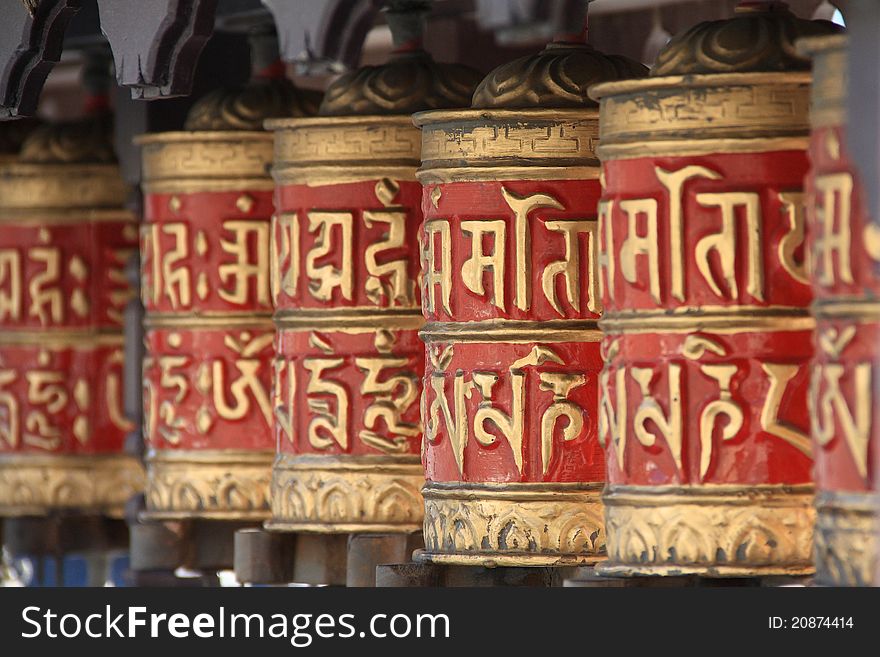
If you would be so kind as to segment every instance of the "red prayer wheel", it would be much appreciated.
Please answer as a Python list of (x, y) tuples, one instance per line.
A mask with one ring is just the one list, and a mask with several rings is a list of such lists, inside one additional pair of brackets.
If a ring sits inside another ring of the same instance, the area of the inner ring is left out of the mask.
[(605, 536), (600, 497), (606, 468), (598, 438), (598, 383), (602, 364), (597, 321), (603, 311), (598, 284), (598, 233), (599, 167), (595, 151), (598, 135), (598, 111), (585, 92), (590, 83), (645, 75), (644, 67), (626, 59), (603, 55), (582, 42), (558, 41), (539, 53), (497, 68), (486, 77), (475, 92), (471, 109), (418, 113), (414, 120), (422, 129), (423, 224), (421, 231), (423, 304), (427, 353), (423, 400), (425, 489), (425, 549), (418, 558), (438, 563), (528, 565), (593, 562), (604, 556)]
[(816, 320), (815, 352), (809, 400), (816, 467), (817, 500), (816, 551), (817, 580), (836, 585), (871, 585), (877, 565), (878, 542), (876, 520), (880, 505), (876, 493), (876, 460), (880, 436), (873, 417), (878, 401), (876, 382), (880, 321), (878, 263), (880, 259), (880, 228), (868, 215), (866, 201), (856, 172), (847, 152), (846, 113), (848, 69), (846, 36), (840, 35), (805, 40), (801, 50), (813, 54), (812, 132), (810, 150), (812, 166), (807, 182), (808, 240), (814, 296), (813, 313)]
[(41, 126), (26, 138), (19, 157), (0, 164), (0, 516), (42, 515), (71, 511), (121, 516), (125, 501), (143, 488), (143, 472), (138, 460), (123, 453), (124, 436), (134, 428), (123, 412), (123, 309), (133, 295), (124, 270), (138, 243), (134, 216), (124, 208), (127, 191), (116, 165), (108, 117), (101, 116), (74, 123)]
[(328, 89), (317, 118), (269, 121), (266, 126), (275, 132), (276, 217), (273, 226), (273, 279), (276, 331), (275, 427), (278, 454), (273, 471), (271, 530), (325, 533), (376, 532), (414, 532), (420, 528), (423, 514), (420, 492), (423, 476), (418, 457), (422, 431), (418, 409), (425, 352), (417, 334), (421, 325), (417, 231), (422, 219), (421, 188), (415, 177), (420, 151), (419, 134), (409, 116), (416, 110), (460, 105), (469, 98), (480, 75), (463, 66), (435, 63), (421, 48), (417, 37), (401, 38), (400, 32), (415, 28), (407, 21), (420, 18), (407, 11), (387, 14), (399, 49), (386, 65), (362, 68), (341, 77)]
[(803, 180), (808, 168), (809, 61), (795, 55), (794, 38), (836, 31), (831, 22), (798, 20), (782, 3), (743, 3), (731, 20), (703, 23), (672, 39), (659, 56), (649, 80), (599, 85), (590, 94), (601, 101), (600, 133), (604, 188), (599, 212), (604, 318), (601, 433), (608, 461), (608, 486), (605, 494), (608, 561), (598, 566), (602, 573), (629, 575), (697, 574), (715, 576), (809, 573), (812, 569), (813, 506), (812, 461), (807, 407), (813, 328), (809, 310), (812, 294), (805, 266), (805, 222)]
[(271, 394), (274, 333), (270, 284), (270, 221), (273, 211), (273, 183), (268, 171), (272, 161), (272, 135), (262, 130), (262, 121), (268, 117), (309, 114), (315, 103), (282, 77), (258, 76), (243, 88), (213, 92), (198, 102), (190, 112), (184, 131), (146, 135), (137, 140), (143, 148), (144, 221), (141, 237), (142, 295), (145, 308), (144, 433), (148, 448), (147, 517), (157, 519), (263, 520), (268, 514), (271, 466), (274, 455)]

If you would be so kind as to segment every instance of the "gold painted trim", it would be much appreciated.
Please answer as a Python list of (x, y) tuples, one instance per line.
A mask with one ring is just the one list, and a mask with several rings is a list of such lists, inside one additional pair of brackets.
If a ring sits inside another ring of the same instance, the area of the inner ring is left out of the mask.
[(538, 566), (592, 564), (604, 559), (605, 537), (601, 497), (602, 483), (486, 483), (456, 482), (448, 483), (428, 482), (422, 490), (425, 501), (425, 549), (416, 554), (416, 560), (425, 562), (485, 566)]
[[(410, 180), (420, 161), (420, 135), (408, 115), (324, 117), (267, 120), (264, 124), (267, 130), (274, 131), (274, 175), (277, 181), (300, 180), (317, 184), (327, 184), (327, 172), (322, 172), (321, 167), (366, 167), (378, 165), (383, 168), (411, 170), (408, 176)], [(315, 169), (315, 178), (309, 178), (309, 171)], [(330, 176), (329, 182), (337, 182), (335, 176)], [(298, 168), (303, 174), (294, 173)]]
[(271, 491), (272, 517), (265, 525), (268, 530), (319, 533), (396, 532), (410, 533), (420, 529), (423, 517), (423, 505), (420, 489), (425, 480), (419, 455), (390, 456), (310, 455), (279, 454), (273, 468)]
[(600, 342), (603, 337), (596, 320), (555, 321), (541, 322), (510, 320), (495, 320), (472, 322), (434, 322), (425, 325), (419, 335), (425, 343), (442, 342), (492, 342), (499, 341), (516, 343), (549, 342)]
[(145, 189), (150, 192), (181, 193), (199, 191), (234, 191), (238, 185), (245, 189), (272, 189), (268, 170), (273, 158), (272, 135), (263, 131), (178, 131), (144, 135), (135, 138), (134, 143), (142, 148), (143, 180)]
[(848, 67), (848, 37), (844, 34), (804, 38), (797, 42), (798, 52), (813, 59), (813, 73), (811, 122), (814, 127), (841, 126), (847, 124), (847, 92), (849, 72)]
[(124, 342), (122, 328), (105, 331), (93, 330), (55, 329), (39, 328), (35, 327), (31, 329), (15, 329), (3, 328), (0, 332), (0, 345), (13, 345), (40, 348), (68, 348), (84, 350), (88, 350), (101, 346), (121, 346)]
[(660, 139), (639, 141), (631, 143), (611, 144), (601, 144), (597, 150), (599, 157), (604, 161), (610, 160), (635, 159), (653, 156), (690, 156), (737, 153), (742, 154), (755, 154), (785, 151), (805, 151), (809, 145), (809, 136), (797, 137), (746, 138), (740, 139), (735, 138), (666, 140)]
[(147, 471), (146, 499), (147, 510), (141, 514), (145, 520), (203, 519), (218, 520), (263, 520), (269, 516), (269, 488), (274, 452), (269, 450), (161, 450), (151, 449), (146, 457)]
[(813, 573), (812, 549), (815, 512), (813, 505), (814, 489), (812, 485), (768, 485), (636, 486), (609, 485), (603, 495), (608, 541), (608, 560), (596, 567), (601, 574), (625, 576), (695, 574), (713, 577), (775, 575), (804, 575)]
[(400, 330), (418, 330), (424, 325), (424, 318), (418, 308), (404, 309), (384, 309), (356, 307), (352, 308), (337, 308), (324, 310), (291, 310), (279, 311), (273, 316), (277, 329), (292, 332), (299, 331), (361, 329), (372, 331), (377, 329)]
[(96, 511), (115, 518), (123, 518), (125, 505), (129, 498), (141, 492), (144, 486), (143, 468), (137, 459), (119, 454), (72, 455), (64, 454), (6, 454), (0, 455), (0, 516), (41, 516), (60, 511)]
[(875, 584), (880, 562), (880, 495), (873, 493), (821, 491), (816, 498), (817, 517), (815, 538), (817, 583), (835, 586), (871, 586)]
[(880, 322), (880, 301), (871, 301), (860, 298), (852, 298), (840, 297), (835, 299), (815, 301), (812, 306), (813, 315), (818, 319), (851, 319), (863, 322)]
[(266, 312), (262, 313), (252, 312), (213, 312), (204, 311), (197, 313), (149, 313), (144, 317), (143, 324), (146, 329), (220, 329), (224, 328), (235, 329), (244, 329), (269, 330), (274, 329), (271, 313)]
[(599, 166), (583, 166), (578, 163), (570, 165), (550, 166), (534, 165), (524, 162), (517, 166), (494, 166), (433, 168), (419, 170), (416, 175), (417, 179), (423, 184), (438, 184), (460, 182), (502, 181), (511, 180), (538, 180), (542, 181), (563, 180), (598, 180), (601, 170)]
[(414, 166), (384, 166), (378, 165), (362, 165), (356, 164), (335, 166), (319, 165), (304, 167), (300, 166), (274, 167), (272, 171), (272, 177), (277, 185), (305, 185), (313, 187), (374, 181), (385, 178), (400, 181), (417, 181), (416, 170)]
[(707, 331), (721, 334), (774, 331), (806, 331), (815, 329), (815, 320), (805, 308), (772, 306), (737, 306), (733, 307), (706, 306), (678, 308), (674, 310), (654, 310), (607, 313), (599, 322), (599, 326), (605, 334), (673, 333)]
[(11, 210), (0, 207), (0, 226), (5, 225), (16, 227), (40, 227), (99, 224), (108, 223), (137, 224), (137, 219), (132, 212), (122, 209), (74, 209), (67, 211), (56, 209), (27, 208)]
[(52, 164), (16, 162), (0, 167), (0, 211), (5, 214), (15, 210), (32, 210), (59, 211), (88, 210), (100, 208), (121, 208), (127, 199), (129, 188), (123, 180), (116, 164)]
[(809, 135), (809, 102), (810, 72), (765, 72), (669, 76), (603, 83), (590, 88), (589, 95), (600, 102), (601, 157), (608, 158), (614, 152), (609, 148), (623, 144), (643, 144), (653, 147), (654, 142), (676, 141), (681, 149), (688, 141), (728, 139), (732, 140), (783, 137), (805, 137)]

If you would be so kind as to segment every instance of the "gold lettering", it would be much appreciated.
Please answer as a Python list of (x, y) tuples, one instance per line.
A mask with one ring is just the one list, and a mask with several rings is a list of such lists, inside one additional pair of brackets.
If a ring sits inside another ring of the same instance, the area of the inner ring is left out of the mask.
[(2, 389), (17, 380), (18, 376), (14, 370), (0, 370), (0, 440), (5, 441), (9, 447), (14, 448), (18, 446), (21, 431), (18, 399), (14, 393)]
[(284, 213), (278, 216), (273, 216), (271, 232), (272, 245), (271, 252), (272, 260), (270, 264), (273, 301), (277, 307), (282, 291), (285, 295), (295, 298), (297, 293), (300, 265), (300, 231), (298, 215), (291, 213)]
[[(505, 291), (504, 286), (506, 225), (503, 220), (484, 220), (480, 221), (461, 221), (461, 228), (464, 233), (471, 235), (471, 256), (463, 264), (461, 269), (462, 279), (468, 289), (480, 295), (485, 295), (484, 282), (484, 273), (489, 270), (492, 274), (492, 292), (491, 301), (498, 309), (505, 310)], [(487, 254), (483, 251), (483, 236), (492, 234), (493, 244), (491, 253)]]
[(529, 310), (531, 303), (531, 279), (532, 275), (531, 248), (531, 234), (528, 215), (533, 210), (543, 208), (564, 209), (563, 205), (553, 197), (545, 194), (535, 194), (522, 197), (502, 187), (502, 196), (515, 215), (515, 256), (514, 260), (515, 280), (514, 302), (516, 307), (521, 310)]
[(408, 274), (406, 257), (401, 257), (382, 263), (376, 258), (381, 252), (404, 248), (405, 242), (406, 213), (402, 210), (389, 210), (364, 210), (363, 219), (367, 228), (371, 228), (374, 223), (388, 223), (388, 232), (384, 234), (382, 240), (371, 244), (365, 248), (365, 263), (369, 277), (365, 284), (366, 294), (376, 305), (380, 305), (383, 296), (388, 299), (390, 305), (412, 306), (414, 302), (414, 285)]
[(184, 266), (175, 267), (179, 263), (187, 258), (189, 254), (188, 243), (188, 226), (183, 223), (170, 223), (162, 226), (162, 232), (174, 238), (175, 246), (161, 258), (162, 276), (162, 282), (163, 288), (173, 308), (189, 307), (191, 303), (191, 281), (189, 268)]
[(657, 437), (647, 428), (647, 422), (652, 421), (666, 441), (678, 469), (682, 472), (682, 420), (681, 383), (681, 365), (670, 364), (668, 368), (668, 387), (669, 411), (668, 415), (664, 413), (663, 408), (651, 392), (651, 385), (656, 373), (650, 368), (632, 368), (630, 374), (638, 384), (643, 398), (638, 407), (634, 419), (634, 430), (636, 437), (643, 446), (653, 446)]
[(709, 258), (710, 251), (717, 252), (721, 271), (726, 282), (730, 299), (738, 298), (738, 288), (736, 278), (736, 209), (742, 206), (745, 210), (747, 230), (748, 260), (747, 292), (756, 299), (764, 300), (764, 273), (760, 197), (755, 193), (704, 193), (695, 195), (697, 202), (703, 207), (720, 209), (722, 221), (721, 231), (702, 238), (696, 245), (695, 256), (699, 270), (715, 294), (720, 297), (725, 297), (714, 276)]
[(658, 179), (667, 190), (669, 198), (670, 246), (670, 265), (671, 295), (681, 301), (685, 301), (684, 252), (683, 189), (685, 183), (689, 180), (696, 178), (703, 178), (713, 180), (717, 180), (721, 178), (720, 174), (701, 166), (691, 165), (676, 171), (667, 171), (659, 167), (655, 167), (655, 173)]
[(588, 297), (588, 307), (591, 312), (600, 313), (602, 309), (595, 266), (597, 260), (598, 248), (597, 222), (584, 220), (568, 220), (564, 221), (547, 221), (544, 225), (548, 230), (561, 232), (564, 236), (565, 250), (565, 259), (548, 264), (542, 274), (542, 287), (546, 298), (561, 316), (565, 316), (556, 294), (556, 277), (563, 276), (567, 299), (575, 312), (580, 312), (580, 293), (581, 261), (578, 240), (579, 234), (586, 234), (588, 246), (587, 265), (589, 292)]
[[(426, 289), (425, 300), (426, 310), (431, 313), (436, 312), (435, 286), (440, 285), (442, 307), (447, 314), (451, 314), (450, 299), (452, 285), (451, 270), (451, 241), (450, 226), (447, 219), (426, 221), (424, 225), (425, 241), (423, 245), (422, 268), (424, 283)], [(437, 269), (437, 248), (435, 236), (440, 236), (440, 270)]]
[(797, 281), (804, 284), (809, 284), (807, 271), (806, 258), (796, 259), (795, 253), (803, 245), (805, 236), (805, 218), (806, 210), (804, 204), (804, 194), (800, 192), (783, 192), (778, 195), (788, 220), (789, 230), (780, 241), (778, 247), (778, 257), (784, 269)]
[[(328, 400), (308, 397), (307, 404), (310, 411), (315, 414), (308, 427), (309, 442), (316, 449), (326, 449), (332, 445), (334, 441), (344, 450), (348, 450), (348, 426), (349, 400), (347, 390), (336, 381), (321, 378), (325, 371), (341, 367), (344, 363), (344, 359), (309, 358), (304, 360), (304, 367), (311, 373), (306, 389), (307, 395), (318, 394), (327, 395), (335, 399), (335, 412)], [(323, 435), (325, 431), (329, 436)]]
[(708, 472), (712, 460), (713, 450), (713, 439), (717, 420), (719, 416), (726, 416), (726, 421), (721, 430), (721, 439), (725, 441), (733, 439), (739, 432), (743, 426), (744, 416), (741, 406), (732, 400), (731, 381), (737, 370), (736, 365), (707, 365), (701, 365), (701, 371), (707, 376), (717, 381), (719, 388), (719, 396), (704, 407), (700, 417), (700, 443), (701, 447), (700, 462), (700, 479), (704, 478)]
[(787, 442), (806, 455), (811, 457), (812, 451), (809, 436), (795, 427), (779, 419), (779, 410), (785, 393), (791, 380), (798, 372), (800, 366), (794, 365), (765, 363), (761, 366), (768, 376), (770, 383), (769, 389), (762, 408), (760, 420), (763, 430)]
[(612, 215), (614, 202), (610, 200), (604, 200), (598, 202), (598, 216), (599, 230), (604, 232), (604, 248), (600, 250), (598, 260), (600, 295), (607, 295), (609, 299), (614, 299), (614, 286), (615, 268)]
[[(362, 395), (374, 398), (364, 412), (364, 424), (366, 428), (358, 434), (364, 443), (387, 453), (405, 453), (410, 445), (407, 438), (419, 435), (420, 429), (417, 424), (403, 422), (403, 415), (411, 406), (419, 396), (418, 378), (412, 372), (404, 372), (380, 381), (379, 377), (385, 369), (404, 368), (409, 361), (405, 358), (386, 357), (356, 358), (354, 364), (366, 374), (360, 389)], [(377, 431), (379, 420), (383, 421), (392, 438), (388, 438)]]
[[(344, 299), (353, 300), (353, 214), (346, 212), (314, 211), (308, 213), (309, 221), (309, 232), (318, 234), (314, 246), (306, 255), (306, 273), (310, 280), (309, 290), (313, 297), (322, 301), (332, 301), (333, 290), (338, 287)], [(336, 226), (339, 227), (342, 251), (339, 257), (339, 267), (329, 264), (319, 266), (317, 262), (334, 252), (334, 242), (332, 235)]]
[(586, 380), (585, 375), (560, 372), (543, 372), (539, 374), (540, 384), (540, 389), (552, 391), (553, 395), (553, 402), (543, 413), (541, 423), (542, 469), (544, 476), (548, 473), (552, 461), (555, 429), (559, 419), (564, 417), (567, 421), (562, 432), (562, 439), (567, 442), (575, 439), (582, 431), (584, 424), (584, 412), (582, 408), (567, 398), (571, 391), (585, 384)]
[(28, 250), (28, 255), (31, 260), (43, 263), (45, 267), (44, 271), (34, 276), (29, 285), (29, 290), (31, 301), (29, 316), (38, 317), (42, 325), (46, 325), (50, 323), (59, 323), (63, 321), (63, 292), (58, 284), (60, 280), (60, 252), (57, 248), (43, 247), (36, 247)]
[(21, 257), (18, 251), (14, 249), (0, 249), (0, 320), (17, 320), (21, 319), (22, 297), (22, 272)]
[[(652, 297), (657, 304), (661, 303), (660, 288), (658, 243), (657, 220), (657, 201), (652, 199), (621, 200), (620, 205), (622, 211), (626, 213), (628, 232), (619, 252), (621, 273), (627, 282), (634, 283), (638, 282), (636, 259), (638, 255), (646, 255), (648, 259), (649, 287)], [(645, 236), (638, 236), (637, 231), (637, 220), (640, 215), (645, 215), (647, 223), (647, 230)]]
[[(269, 292), (269, 228), (264, 222), (256, 221), (231, 220), (223, 223), (222, 228), (235, 236), (232, 241), (220, 239), (220, 244), (223, 251), (235, 256), (235, 262), (221, 265), (217, 269), (221, 280), (226, 285), (232, 278), (233, 284), (232, 290), (219, 289), (219, 296), (227, 302), (237, 304), (245, 304), (249, 297), (249, 279), (254, 278), (258, 304), (270, 305)], [(249, 239), (250, 234), (254, 235), (257, 255), (255, 263), (250, 260)]]
[[(831, 285), (836, 281), (836, 273), (844, 283), (853, 283), (850, 254), (851, 242), (851, 200), (853, 188), (853, 179), (850, 173), (838, 173), (815, 177), (817, 197), (815, 205), (816, 219), (818, 224), (813, 244), (812, 264), (815, 269), (817, 279), (821, 285)], [(834, 256), (837, 252), (837, 271), (835, 270)]]

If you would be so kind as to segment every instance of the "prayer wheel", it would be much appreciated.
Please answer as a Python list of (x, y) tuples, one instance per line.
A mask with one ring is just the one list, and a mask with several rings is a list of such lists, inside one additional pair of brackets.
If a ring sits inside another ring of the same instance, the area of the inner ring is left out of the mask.
[(465, 66), (435, 63), (421, 47), (422, 7), (387, 12), (397, 50), (385, 65), (365, 67), (345, 75), (329, 86), (317, 118), (268, 121), (266, 126), (275, 132), (276, 217), (272, 229), (273, 288), (276, 330), (275, 427), (278, 453), (272, 479), (272, 518), (265, 526), (271, 530), (320, 533), (415, 532), (422, 524), (419, 401), (425, 351), (417, 335), (422, 322), (419, 300), (417, 230), (422, 219), (420, 187), (415, 175), (419, 162), (420, 140), (409, 114), (420, 109), (453, 107), (467, 102), (480, 76)]
[(812, 293), (806, 269), (803, 180), (808, 168), (810, 61), (795, 54), (794, 39), (837, 31), (831, 22), (798, 20), (783, 3), (741, 3), (732, 19), (700, 24), (671, 40), (658, 57), (651, 79), (594, 86), (590, 95), (601, 100), (599, 153), (605, 186), (599, 210), (605, 368), (601, 378), (601, 431), (608, 463), (608, 486), (604, 495), (609, 558), (598, 569), (605, 574), (740, 576), (812, 572), (813, 484), (807, 401), (814, 323), (809, 312)]
[(601, 499), (605, 466), (598, 438), (598, 385), (602, 363), (597, 322), (602, 310), (598, 279), (598, 235), (597, 204), (601, 192), (597, 156), (598, 110), (585, 91), (591, 83), (643, 76), (647, 69), (633, 61), (601, 54), (574, 36), (493, 70), (476, 89), (470, 109), (418, 113), (414, 120), (422, 130), (422, 164), (420, 170), (425, 218), (421, 231), (423, 311), (427, 322), (422, 332), (427, 351), (423, 399), (425, 488), (425, 548), (418, 559), (437, 563), (529, 566), (594, 562), (604, 556), (605, 538)]
[(880, 227), (869, 217), (859, 178), (847, 153), (846, 107), (848, 92), (847, 38), (841, 35), (804, 40), (801, 50), (813, 55), (812, 130), (810, 156), (812, 165), (807, 185), (808, 240), (814, 296), (813, 312), (816, 322), (815, 350), (809, 400), (816, 465), (816, 564), (818, 581), (838, 585), (871, 585), (877, 565), (877, 516), (880, 505), (876, 493), (876, 459), (880, 437), (873, 420), (878, 401), (876, 379), (880, 323), (878, 263), (880, 256)]
[(112, 120), (102, 112), (79, 122), (41, 125), (26, 138), (18, 158), (4, 159), (0, 167), (0, 516), (45, 516), (58, 512), (121, 517), (126, 500), (143, 489), (143, 471), (137, 459), (123, 453), (124, 436), (134, 428), (123, 412), (123, 309), (133, 294), (123, 270), (138, 245), (134, 216), (124, 208), (127, 191), (117, 167), (112, 142)]
[(144, 222), (141, 235), (142, 297), (145, 308), (144, 431), (147, 453), (146, 517), (153, 520), (190, 519), (242, 521), (262, 520), (268, 515), (271, 468), (274, 455), (271, 396), (274, 331), (272, 323), (269, 238), (273, 185), (268, 169), (272, 161), (272, 136), (261, 129), (264, 118), (313, 114), (316, 102), (284, 78), (281, 62), (262, 68), (244, 88), (214, 91), (192, 106), (183, 131), (144, 135), (137, 140), (143, 149)]

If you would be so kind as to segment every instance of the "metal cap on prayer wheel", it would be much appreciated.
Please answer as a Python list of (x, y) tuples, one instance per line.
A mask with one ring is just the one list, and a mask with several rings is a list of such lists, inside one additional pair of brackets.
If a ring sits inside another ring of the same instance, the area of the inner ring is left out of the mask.
[(467, 102), (481, 76), (465, 66), (435, 63), (421, 47), (422, 8), (409, 6), (387, 14), (397, 50), (384, 66), (365, 67), (341, 77), (328, 89), (317, 118), (268, 121), (266, 126), (275, 132), (276, 219), (272, 231), (273, 288), (278, 351), (275, 382), (277, 454), (272, 481), (272, 520), (265, 525), (272, 530), (316, 532), (412, 532), (420, 529), (423, 513), (420, 489), (424, 480), (418, 454), (422, 434), (419, 407), (425, 353), (417, 333), (422, 323), (417, 279), (418, 275), (417, 229), (421, 221), (421, 188), (415, 178), (420, 152), (419, 134), (409, 115), (416, 110), (459, 106)]
[(127, 191), (114, 160), (111, 117), (102, 114), (79, 122), (41, 125), (25, 139), (19, 157), (0, 164), (0, 516), (44, 515), (55, 511), (97, 513), (120, 517), (127, 498), (143, 489), (143, 471), (137, 459), (123, 454), (124, 436), (134, 427), (124, 415), (122, 394), (123, 348), (123, 309), (133, 294), (123, 271), (138, 242), (134, 218), (124, 207)]
[(261, 128), (265, 118), (309, 115), (318, 105), (312, 93), (296, 89), (285, 77), (282, 63), (255, 58), (255, 76), (242, 88), (217, 90), (201, 99), (191, 109), (183, 131), (145, 135), (136, 140), (143, 148), (144, 221), (141, 241), (142, 295), (145, 308), (144, 421), (148, 474), (145, 516), (151, 519), (199, 518), (217, 520), (261, 520), (268, 516), (271, 467), (274, 456), (272, 378), (274, 332), (270, 286), (270, 218), (273, 213), (273, 184), (268, 171), (272, 161), (272, 136)]
[(877, 474), (874, 468), (880, 436), (873, 417), (877, 402), (876, 376), (880, 330), (880, 268), (880, 226), (869, 217), (859, 178), (847, 152), (848, 47), (845, 35), (810, 38), (798, 43), (800, 51), (813, 57), (811, 169), (807, 182), (808, 247), (814, 296), (813, 312), (816, 322), (815, 352), (809, 402), (816, 463), (816, 555), (817, 580), (832, 585), (871, 585), (878, 563), (877, 517), (880, 504), (876, 492)]
[(601, 54), (582, 41), (553, 42), (542, 51), (495, 69), (478, 86), (470, 109), (418, 113), (414, 120), (422, 130), (422, 181), (425, 219), (421, 232), (423, 303), (427, 357), (423, 400), (425, 489), (425, 548), (416, 558), (439, 563), (524, 565), (529, 566), (594, 562), (604, 557), (605, 535), (600, 495), (604, 482), (604, 460), (598, 440), (599, 316), (597, 201), (601, 195), (596, 150), (599, 112), (585, 90), (592, 83), (644, 75), (647, 69), (633, 61)]
[(794, 40), (803, 35), (828, 34), (838, 30), (831, 22), (798, 20), (782, 3), (742, 3), (733, 19), (702, 24), (669, 41), (648, 80), (598, 85), (589, 93), (601, 101), (600, 148), (605, 186), (600, 207), (604, 319), (601, 436), (606, 448), (609, 482), (605, 495), (609, 558), (599, 571), (620, 575), (690, 573), (716, 576), (809, 573), (812, 569), (813, 506), (812, 461), (807, 405), (813, 326), (809, 311), (812, 294), (805, 266), (803, 179), (807, 171), (809, 61), (795, 52)]

